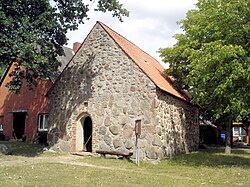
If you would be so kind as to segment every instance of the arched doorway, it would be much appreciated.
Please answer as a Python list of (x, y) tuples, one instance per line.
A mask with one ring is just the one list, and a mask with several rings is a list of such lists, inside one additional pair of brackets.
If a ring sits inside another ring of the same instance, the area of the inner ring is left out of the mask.
[(92, 152), (92, 121), (90, 117), (88, 116), (87, 116), (82, 123), (83, 131), (83, 151)]

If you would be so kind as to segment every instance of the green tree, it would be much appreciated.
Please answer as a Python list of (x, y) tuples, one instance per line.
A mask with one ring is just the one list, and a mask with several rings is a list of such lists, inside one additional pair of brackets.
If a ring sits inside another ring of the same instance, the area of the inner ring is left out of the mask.
[(0, 64), (0, 79), (1, 79), (3, 75), (6, 68), (5, 67), (3, 64)]
[(199, 0), (196, 5), (196, 9), (188, 11), (185, 19), (179, 22), (184, 32), (183, 34), (177, 34), (175, 37), (177, 41), (175, 45), (171, 48), (164, 48), (160, 49), (160, 54), (164, 62), (170, 63), (170, 68), (165, 72), (169, 75), (176, 77), (176, 86), (181, 89), (188, 89), (193, 98), (192, 103), (199, 104), (212, 112), (215, 118), (223, 118), (228, 123), (227, 130), (226, 153), (231, 153), (231, 128), (232, 120), (239, 120), (250, 113), (250, 59), (249, 55), (250, 43), (250, 0)]
[[(80, 24), (89, 19), (88, 17), (89, 5), (93, 3), (96, 7), (95, 10), (104, 12), (109, 11), (122, 22), (122, 16), (128, 16), (129, 12), (116, 0), (99, 0), (96, 2), (92, 0), (42, 0), (0, 0), (0, 62), (6, 66), (9, 66), (13, 61), (18, 63), (15, 69), (10, 75), (14, 77), (11, 82), (6, 85), (11, 91), (18, 92), (22, 85), (24, 80), (26, 80), (31, 88), (36, 82), (37, 78), (45, 78), (54, 73), (60, 64), (57, 60), (56, 57), (64, 54), (62, 46), (67, 43), (66, 33), (70, 30), (76, 30)], [(21, 66), (25, 68), (26, 72), (20, 68)]]

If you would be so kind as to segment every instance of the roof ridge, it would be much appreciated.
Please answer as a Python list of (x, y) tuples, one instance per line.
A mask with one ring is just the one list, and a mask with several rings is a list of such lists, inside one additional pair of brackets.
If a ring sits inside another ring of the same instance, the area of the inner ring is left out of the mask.
[(10, 62), (10, 63), (5, 69), (3, 74), (0, 78), (0, 87), (1, 87), (3, 82), (11, 67), (13, 63), (14, 62)]
[[(159, 65), (164, 69), (164, 68), (157, 59), (153, 57), (148, 53), (139, 47), (134, 43), (125, 37), (114, 30), (105, 24), (100, 21), (98, 21), (96, 22), (106, 27), (116, 34), (123, 38), (135, 47), (137, 48), (151, 58), (155, 60), (153, 61), (156, 61), (158, 64)], [(159, 69), (152, 64), (158, 71)]]
[[(132, 44), (136, 47), (139, 48), (138, 46), (129, 40), (125, 37), (114, 30), (105, 24), (99, 21), (96, 22), (108, 28), (118, 35), (126, 40)], [(146, 53), (146, 52), (142, 50), (142, 51)], [(106, 30), (106, 29), (105, 28), (105, 30)]]

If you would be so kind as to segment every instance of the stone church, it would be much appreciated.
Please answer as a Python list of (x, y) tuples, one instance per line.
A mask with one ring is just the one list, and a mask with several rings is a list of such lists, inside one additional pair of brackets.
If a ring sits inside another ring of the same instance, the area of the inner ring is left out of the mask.
[(198, 149), (199, 139), (198, 107), (189, 103), (189, 97), (183, 92), (179, 92), (173, 87), (171, 79), (165, 77), (162, 65), (155, 59), (128, 40), (101, 22), (97, 22), (79, 48), (48, 93), (49, 99), (49, 124), (48, 141), (52, 149), (65, 152), (79, 152), (84, 150), (88, 152), (107, 151), (114, 151), (126, 153), (133, 152), (132, 158), (135, 157), (136, 147), (136, 138), (135, 129), (136, 123), (141, 123), (141, 132), (139, 137), (140, 145), (140, 158), (144, 160), (160, 160), (169, 156), (181, 153), (187, 153)]

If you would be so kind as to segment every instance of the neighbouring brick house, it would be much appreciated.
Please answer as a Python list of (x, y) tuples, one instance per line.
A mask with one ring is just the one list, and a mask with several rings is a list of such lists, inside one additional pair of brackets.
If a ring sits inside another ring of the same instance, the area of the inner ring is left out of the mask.
[[(25, 81), (23, 85), (20, 94), (16, 94), (12, 92), (10, 92), (6, 86), (7, 83), (11, 81), (11, 77), (9, 75), (14, 69), (16, 65), (14, 62), (5, 72), (5, 73), (1, 79), (0, 86), (0, 133), (5, 135), (5, 139), (21, 139), (23, 135), (29, 140), (36, 140), (38, 132), (47, 132), (48, 112), (48, 99), (46, 95), (52, 84), (51, 80), (39, 80), (37, 86), (32, 90), (29, 89)], [(59, 72), (61, 72), (63, 67), (64, 67), (73, 55), (72, 50), (68, 48), (64, 47), (64, 51), (66, 56), (62, 56), (57, 59), (61, 61), (62, 65), (59, 69)], [(52, 77), (55, 78), (56, 74)]]
[(49, 107), (50, 111), (48, 140), (52, 149), (63, 151), (82, 151), (86, 145), (86, 151), (95, 152), (99, 150), (108, 151), (131, 152), (135, 153), (135, 123), (140, 121), (142, 125), (140, 140), (140, 153), (141, 159), (148, 160), (162, 159), (170, 155), (192, 151), (198, 149), (199, 135), (198, 108), (189, 103), (188, 96), (177, 91), (173, 86), (170, 79), (166, 79), (163, 73), (164, 68), (152, 57), (132, 43), (102, 23), (98, 21), (80, 47), (72, 59), (58, 78), (48, 93), (49, 97)]

